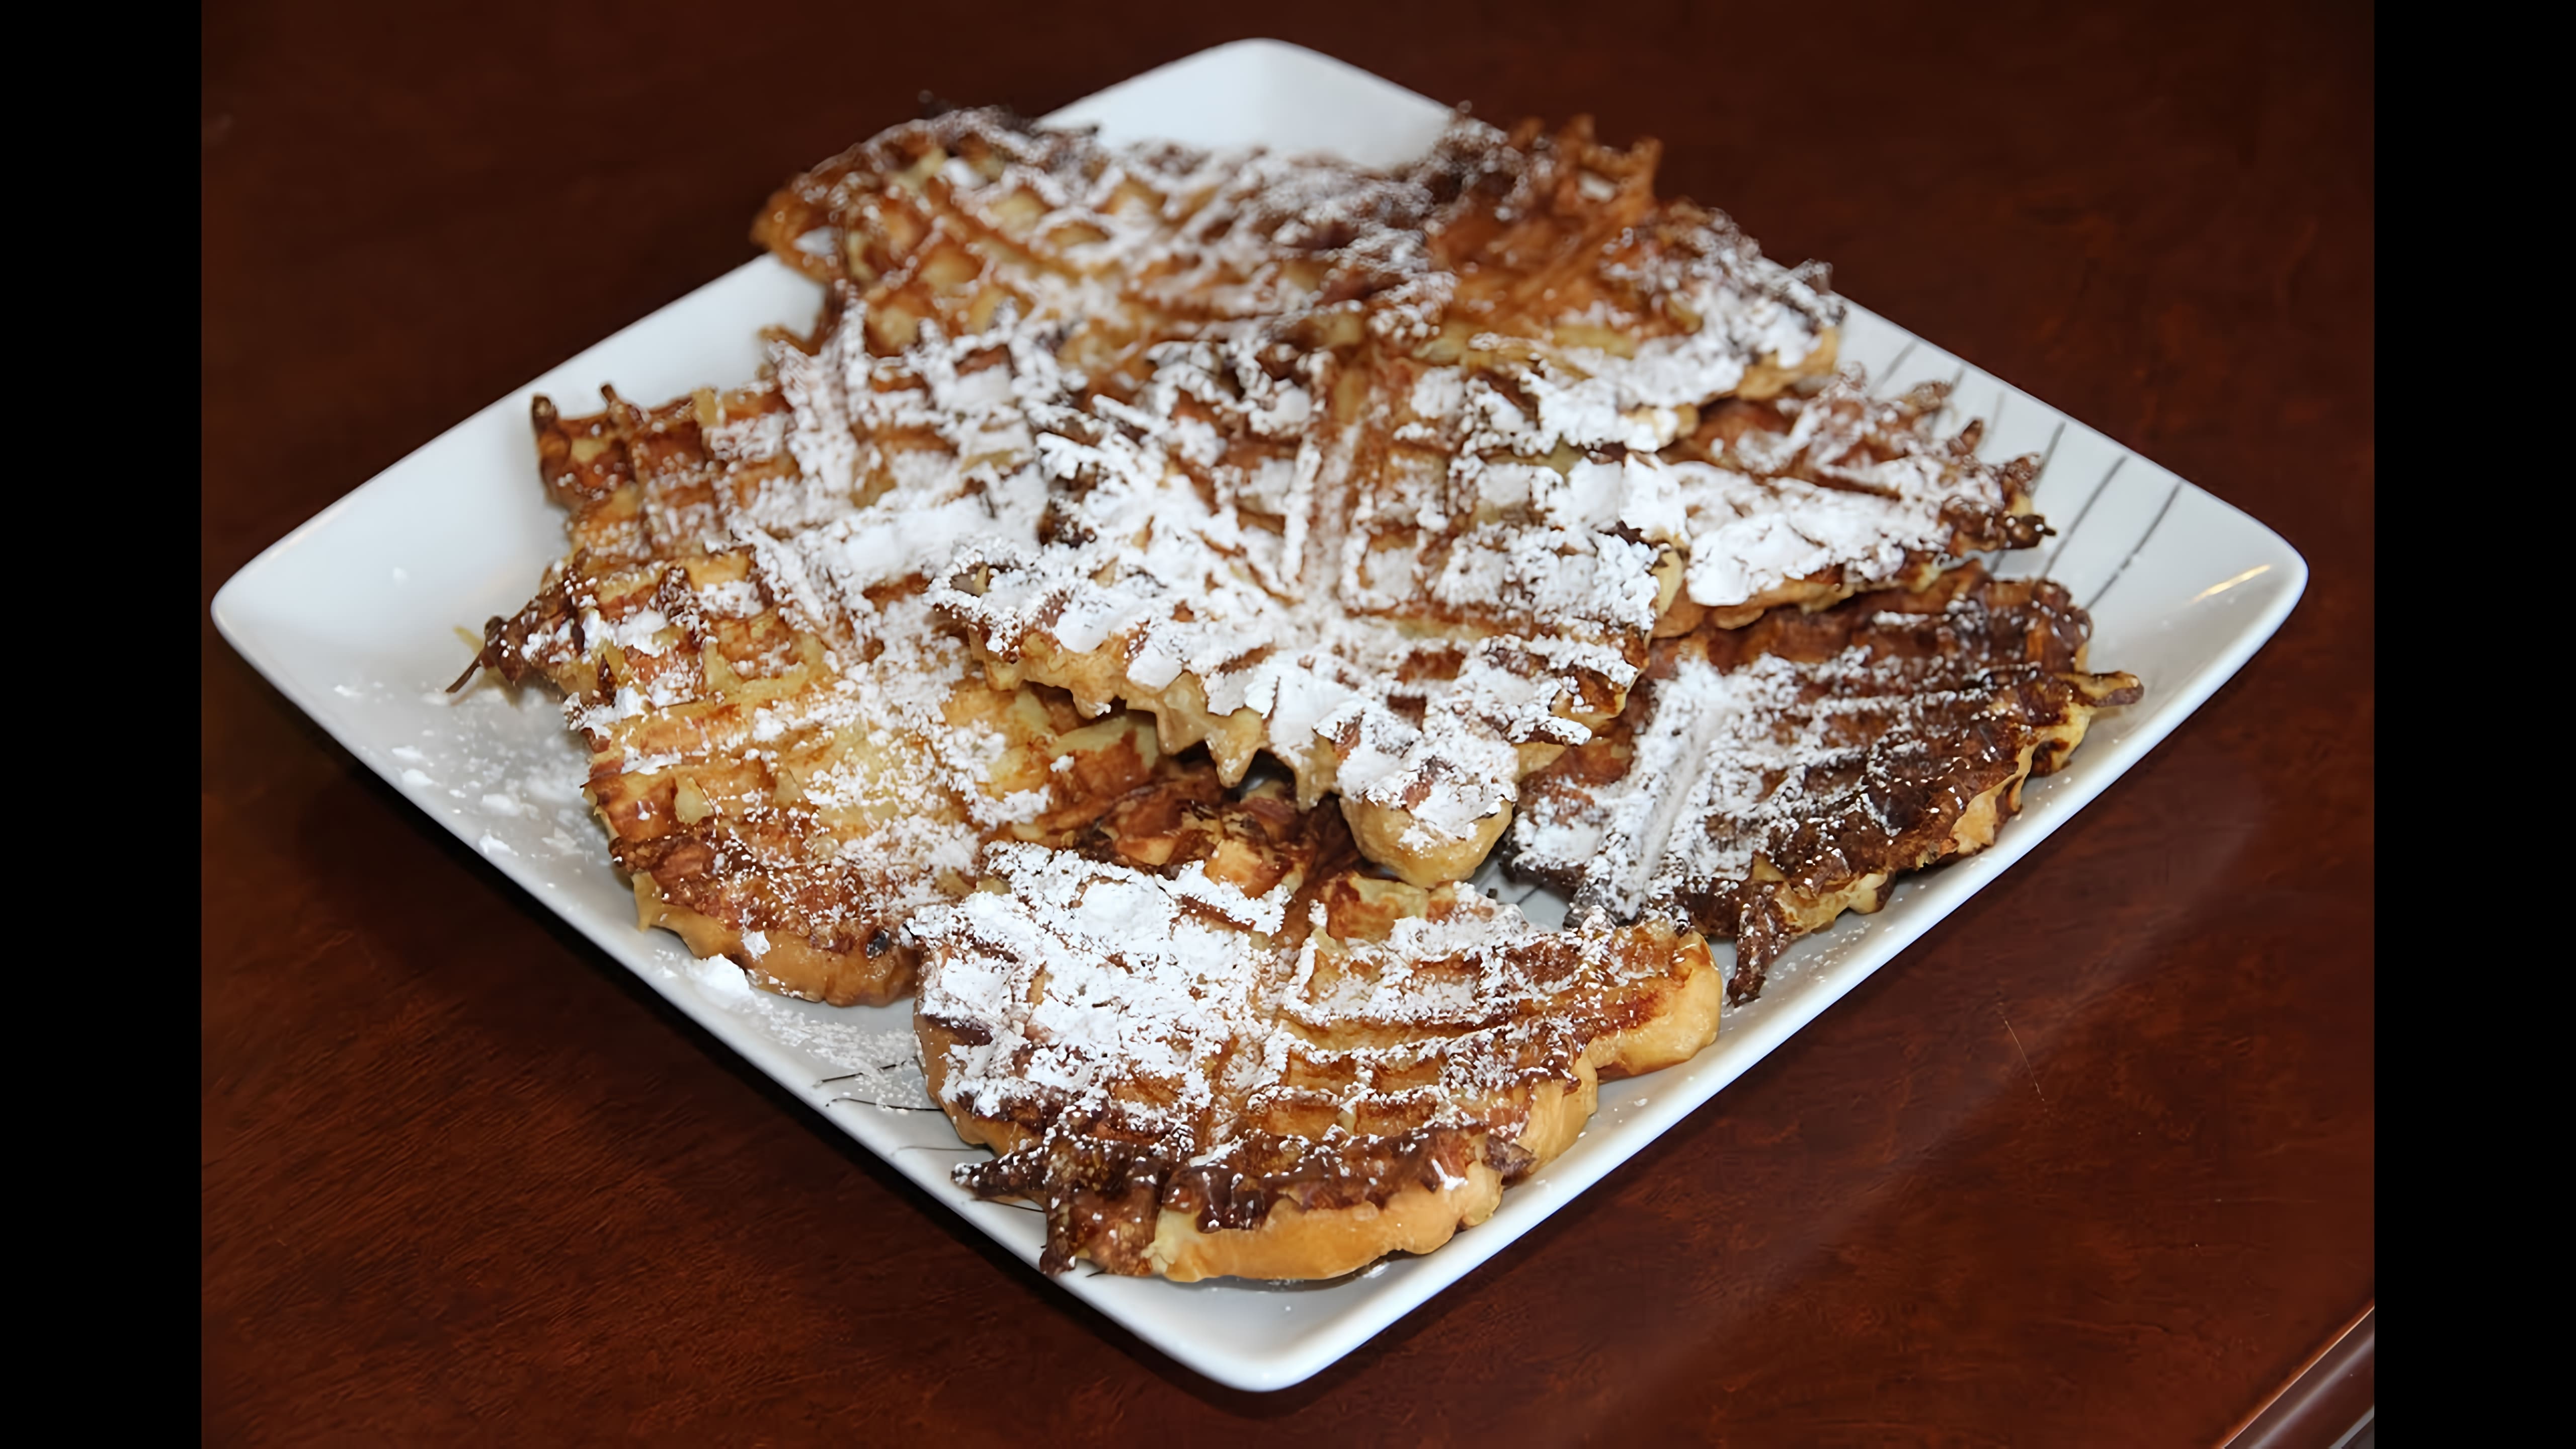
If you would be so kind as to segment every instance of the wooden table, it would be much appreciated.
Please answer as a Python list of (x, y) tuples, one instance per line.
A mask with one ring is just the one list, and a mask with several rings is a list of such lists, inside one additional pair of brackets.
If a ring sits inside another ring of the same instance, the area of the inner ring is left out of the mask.
[(1251, 29), (1315, 47), (1492, 118), (1595, 112), (1606, 138), (1663, 137), (1665, 186), (1729, 208), (1779, 258), (1828, 257), (1847, 294), (2106, 431), (2279, 529), (2314, 567), (2306, 601), (2242, 675), (2075, 822), (1696, 1115), (1531, 1235), (1319, 1379), (1268, 1397), (1224, 1391), (1165, 1361), (1001, 1254), (720, 1048), (336, 748), (202, 627), (202, 1406), (207, 1439), (226, 1443), (918, 1440), (1028, 1443), (1653, 1442), (2196, 1445), (2220, 1442), (2374, 1298), (2373, 38), (2367, 9), (2179, 1), (2093, 6), (1314, 5), (1264, 18), (1155, 20), (1143, 4), (987, 10), (859, 5), (356, 7), (278, 0), (204, 12), (203, 594), (263, 546), (476, 407), (744, 259), (752, 209), (783, 176), (914, 110), (918, 91), (1039, 111)]

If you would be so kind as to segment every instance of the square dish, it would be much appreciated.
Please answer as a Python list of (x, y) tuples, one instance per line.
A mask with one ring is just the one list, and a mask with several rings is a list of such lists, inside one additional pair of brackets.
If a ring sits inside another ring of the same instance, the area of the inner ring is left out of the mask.
[[(354, 754), (703, 1026), (997, 1241), (1034, 1263), (1042, 1235), (1034, 1214), (968, 1197), (947, 1176), (961, 1149), (941, 1117), (880, 1107), (918, 1089), (907, 1008), (838, 1009), (754, 994), (730, 962), (696, 963), (672, 936), (636, 930), (632, 896), (610, 867), (580, 796), (582, 752), (542, 692), (514, 696), (488, 682), (451, 699), (442, 690), (465, 656), (454, 630), (515, 608), (561, 547), (560, 516), (535, 484), (525, 410), (537, 391), (582, 407), (603, 380), (648, 398), (749, 378), (759, 361), (758, 328), (810, 323), (819, 295), (812, 284), (763, 257), (657, 312), (501, 399), (340, 501), (250, 563), (215, 598), (215, 623), (254, 666)], [(2066, 770), (2030, 785), (2023, 812), (1989, 851), (1904, 884), (1881, 914), (1852, 918), (1789, 951), (1761, 999), (1731, 1013), (1718, 1043), (1682, 1068), (1604, 1087), (1600, 1112), (1574, 1148), (1507, 1196), (1494, 1218), (1438, 1251), (1323, 1284), (1174, 1283), (1073, 1274), (1060, 1283), (1174, 1359), (1235, 1388), (1280, 1389), (1322, 1369), (1485, 1260), (1679, 1121), (2038, 843), (2161, 740), (2256, 651), (2293, 607), (2306, 581), (2300, 557), (2255, 521), (2021, 392), (1854, 306), (1842, 350), (1884, 392), (1932, 378), (1955, 383), (1956, 417), (1986, 418), (1985, 456), (2045, 455), (2036, 501), (2060, 533), (2000, 570), (2055, 576), (2095, 615), (2095, 659), (2146, 681), (2145, 702), (2102, 718)], [(1441, 129), (1447, 108), (1326, 58), (1272, 42), (1241, 42), (1165, 67), (1055, 113), (1049, 122), (1098, 124), (1110, 143), (1163, 136), (1204, 146), (1254, 144), (1388, 165), (1422, 150)], [(1549, 899), (1515, 887), (1536, 915)]]

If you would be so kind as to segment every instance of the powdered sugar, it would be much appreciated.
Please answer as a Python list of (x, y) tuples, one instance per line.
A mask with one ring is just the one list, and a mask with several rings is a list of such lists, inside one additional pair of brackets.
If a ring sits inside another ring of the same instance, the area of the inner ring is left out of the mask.
[(2077, 670), (2088, 622), (2060, 587), (2043, 581), (1993, 581), (1969, 565), (1889, 608), (1865, 597), (1810, 616), (1783, 611), (1744, 633), (1668, 640), (1619, 735), (1535, 783), (1513, 827), (1515, 871), (1570, 887), (1577, 909), (1601, 908), (1622, 919), (1656, 915), (1739, 939), (1735, 992), (1757, 992), (1767, 963), (1794, 936), (1817, 929), (1843, 909), (1873, 910), (1892, 877), (1983, 846), (2017, 799), (2018, 782), (2074, 746), (2093, 707), (2134, 698), (2135, 682)]
[(1792, 804), (1775, 796), (1832, 755), (1830, 711), (1801, 712), (1796, 708), (1811, 671), (1767, 655), (1737, 671), (1722, 671), (1702, 659), (1686, 657), (1672, 677), (1657, 683), (1651, 710), (1632, 739), (1632, 763), (1622, 780), (1593, 792), (1584, 809), (1552, 801), (1523, 813), (1513, 824), (1518, 863), (1526, 869), (1572, 873), (1582, 880), (1577, 899), (1632, 920), (1651, 902), (1669, 901), (1685, 887), (1741, 877), (1749, 864), (1759, 832), (1711, 834), (1707, 823), (1721, 820), (1731, 827)]
[(1512, 906), (1463, 895), (1428, 919), (1400, 920), (1387, 942), (1338, 942), (1318, 932), (1293, 945), (1279, 938), (1288, 886), (1254, 899), (1191, 866), (1171, 878), (1034, 847), (1002, 844), (987, 852), (985, 874), (997, 886), (918, 916), (913, 929), (929, 950), (918, 1009), (923, 1017), (965, 1030), (946, 1063), (945, 1098), (979, 1117), (1010, 1120), (1043, 1101), (1055, 1112), (1118, 1111), (1128, 1130), (1157, 1135), (1174, 1155), (1201, 1161), (1225, 1149), (1236, 1126), (1257, 1123), (1259, 1090), (1278, 1091), (1292, 1056), (1345, 1083), (1342, 1119), (1380, 1092), (1374, 1071), (1440, 1054), (1451, 1062), (1434, 1120), (1465, 1121), (1459, 1094), (1499, 1086), (1527, 1068), (1491, 1034), (1522, 1007), (1583, 980), (1599, 985), (1663, 974), (1670, 960), (1656, 951), (1624, 951), (1600, 923), (1561, 935), (1536, 928)]
[[(1615, 712), (1674, 588), (1710, 603), (1825, 565), (1891, 572), (1939, 523), (1945, 475), (1902, 457), (1840, 493), (1849, 429), (1821, 406), (1796, 415), (1793, 439), (1753, 435), (1719, 465), (1680, 459), (1698, 408), (1762, 369), (1790, 369), (1828, 348), (1841, 311), (1817, 273), (1777, 268), (1720, 216), (1641, 200), (1644, 175), (1582, 139), (1520, 147), (1463, 120), (1423, 163), (1382, 175), (1335, 162), (1099, 146), (970, 113), (888, 133), (800, 183), (838, 273), (831, 312), (809, 341), (773, 343), (763, 384), (644, 417), (663, 456), (697, 426), (700, 464), (643, 481), (651, 541), (748, 559), (737, 576), (701, 578), (672, 564), (643, 592), (576, 600), (529, 649), (592, 659), (599, 679), (570, 710), (605, 764), (651, 790), (718, 760), (746, 760), (776, 779), (773, 807), (814, 813), (788, 875), (860, 870), (875, 909), (902, 916), (957, 886), (982, 842), (1038, 817), (1061, 770), (1001, 783), (1009, 739), (949, 707), (985, 658), (1071, 692), (1086, 713), (1127, 701), (1160, 714), (1166, 749), (1210, 739), (1230, 778), (1261, 748), (1290, 767), (1308, 806), (1335, 790), (1397, 820), (1366, 847), (1429, 856), (1492, 835), (1529, 768)], [(1554, 213), (1563, 167), (1606, 167), (1614, 189), (1586, 205), (1645, 208), (1569, 275), (1589, 278), (1552, 312), (1502, 300), (1510, 265), (1463, 270), (1471, 219), (1552, 217), (1533, 247), (1574, 246), (1596, 215)], [(718, 624), (760, 627), (786, 625), (758, 657), (708, 655)], [(782, 685), (743, 710), (710, 710), (725, 671)], [(1768, 461), (1824, 480), (1760, 477)]]

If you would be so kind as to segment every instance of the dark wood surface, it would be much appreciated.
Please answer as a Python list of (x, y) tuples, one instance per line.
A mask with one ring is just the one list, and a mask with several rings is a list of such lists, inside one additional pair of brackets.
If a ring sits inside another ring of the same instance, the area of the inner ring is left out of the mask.
[(2089, 422), (2274, 526), (2312, 563), (2307, 599), (2241, 676), (2067, 828), (1659, 1143), (1467, 1279), (1313, 1382), (1269, 1397), (1224, 1391), (1163, 1359), (1002, 1256), (683, 1020), (331, 744), (202, 625), (202, 1409), (206, 1439), (227, 1443), (966, 1441), (2188, 1445), (2218, 1442), (2304, 1366), (2375, 1296), (2373, 40), (2367, 8), (2176, 0), (2108, 5), (1316, 5), (1268, 14), (1113, 4), (1006, 9), (803, 4), (346, 7), (291, 0), (203, 12), (203, 592), (337, 496), (540, 370), (739, 263), (753, 207), (787, 174), (913, 112), (918, 91), (1042, 112), (1154, 65), (1248, 33), (1293, 39), (1496, 119), (1592, 111), (1607, 138), (1662, 137), (1666, 186), (1729, 209), (1780, 258), (1829, 258), (1845, 293)]

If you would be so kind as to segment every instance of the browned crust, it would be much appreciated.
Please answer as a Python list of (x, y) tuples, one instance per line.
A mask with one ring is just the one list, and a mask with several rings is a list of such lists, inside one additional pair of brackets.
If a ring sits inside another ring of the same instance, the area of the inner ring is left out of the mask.
[(960, 1174), (981, 1195), (1033, 1202), (1048, 1214), (1050, 1272), (1085, 1259), (1110, 1272), (1187, 1281), (1223, 1276), (1295, 1281), (1339, 1277), (1395, 1252), (1427, 1253), (1491, 1215), (1507, 1186), (1569, 1149), (1596, 1108), (1599, 1080), (1651, 1072), (1689, 1059), (1717, 1036), (1724, 992), (1704, 943), (1694, 936), (1679, 943), (1669, 977), (1600, 1006), (1587, 1044), (1568, 1059), (1561, 1074), (1525, 1081), (1460, 1108), (1468, 1127), (1420, 1130), (1376, 1147), (1364, 1180), (1321, 1181), (1304, 1169), (1279, 1177), (1228, 1175), (1226, 1197), (1256, 1207), (1245, 1222), (1226, 1223), (1203, 1183), (1138, 1143), (1089, 1136), (1060, 1119), (1029, 1122), (979, 1117), (947, 1096), (951, 1051), (973, 1039), (958, 1026), (915, 1011), (915, 1028), (931, 1092), (964, 1142), (993, 1149), (996, 1162)]
[[(1758, 996), (1769, 966), (1796, 938), (1827, 928), (1846, 910), (1868, 915), (1882, 908), (1895, 878), (1982, 851), (1993, 843), (2003, 822), (2019, 812), (2024, 783), (2061, 767), (2080, 744), (2098, 710), (2137, 702), (2144, 688), (2132, 674), (2091, 674), (2080, 667), (2089, 620), (2054, 582), (1992, 580), (1974, 563), (1952, 570), (1928, 590), (1876, 592), (1850, 600), (1831, 630), (1850, 628), (1854, 645), (1889, 648), (1896, 630), (1853, 623), (1885, 613), (1931, 613), (1954, 599), (1973, 597), (1991, 608), (2000, 626), (2020, 628), (2019, 639), (1986, 639), (2001, 655), (1984, 661), (1992, 665), (2027, 664), (2027, 673), (1998, 679), (1984, 713), (1956, 723), (1947, 737), (1952, 754), (1948, 778), (1911, 781), (1899, 828), (1874, 846), (1842, 833), (1802, 831), (1778, 841), (1778, 850), (1757, 855), (1750, 878), (1736, 887), (1685, 896), (1684, 906), (1701, 929), (1734, 937), (1738, 961), (1728, 986), (1736, 1001)], [(1783, 634), (1768, 647), (1815, 649), (1815, 638), (1793, 639), (1783, 618)]]
[[(796, 627), (773, 605), (749, 617), (714, 617), (696, 606), (694, 590), (748, 577), (748, 555), (673, 549), (675, 539), (699, 537), (717, 477), (704, 437), (712, 422), (777, 406), (775, 390), (757, 387), (722, 395), (704, 391), (649, 410), (615, 397), (598, 415), (568, 418), (542, 397), (531, 408), (542, 479), (567, 509), (572, 550), (518, 615), (490, 620), (472, 672), (489, 667), (514, 686), (538, 676), (568, 696), (594, 703), (639, 680), (638, 669), (678, 671), (686, 700), (630, 730), (590, 736), (595, 753), (584, 793), (607, 832), (611, 859), (637, 894), (640, 928), (672, 928), (701, 958), (728, 957), (764, 989), (836, 1005), (885, 1004), (911, 992), (919, 953), (901, 934), (901, 912), (869, 908), (870, 887), (801, 849), (824, 828), (765, 763), (692, 753), (703, 730), (729, 730), (754, 706), (807, 689), (824, 666), (825, 641)], [(1060, 843), (1084, 831), (1109, 803), (1151, 773), (1158, 751), (1139, 720), (1113, 719), (1085, 725), (1067, 700), (1038, 698), (1038, 718), (1016, 720), (1026, 702), (962, 679), (956, 707), (1026, 736), (1057, 754), (1043, 780), (1050, 807), (1011, 830), (1018, 838)], [(573, 650), (571, 622), (593, 608), (613, 618), (648, 604), (665, 612), (677, 634), (651, 661), (611, 645), (587, 656)], [(677, 767), (628, 772), (629, 753), (675, 753)], [(965, 889), (964, 878), (931, 884)]]
[[(1408, 1162), (1419, 1177), (1373, 1200), (1309, 1208), (1284, 1193), (1272, 1200), (1257, 1226), (1204, 1229), (1194, 1214), (1153, 1202), (1149, 1214), (1124, 1201), (1077, 1255), (1116, 1272), (1188, 1282), (1228, 1276), (1273, 1280), (1312, 1280), (1343, 1276), (1394, 1252), (1427, 1253), (1490, 1216), (1501, 1201), (1505, 1175), (1486, 1158), (1487, 1134), (1476, 1134)], [(1597, 1105), (1597, 1073), (1579, 1060), (1573, 1085), (1547, 1081), (1530, 1090), (1524, 1125), (1512, 1140), (1531, 1168), (1551, 1160), (1574, 1141)], [(977, 1118), (943, 1096), (948, 1049), (962, 1040), (952, 1030), (915, 1014), (930, 1089), (963, 1140), (1004, 1155), (1030, 1147), (1038, 1135), (1015, 1123)], [(1072, 1217), (1092, 1211), (1092, 1193), (1082, 1193)]]
[[(1771, 962), (1796, 938), (1826, 928), (1845, 911), (1868, 914), (1882, 908), (1897, 877), (1986, 849), (2020, 806), (2022, 785), (2061, 766), (2081, 742), (2097, 711), (2134, 702), (2143, 690), (2133, 675), (2088, 673), (2082, 666), (2090, 622), (2059, 585), (2043, 580), (1994, 580), (1973, 562), (1935, 577), (1927, 588), (1873, 591), (1818, 611), (1782, 604), (1744, 628), (1722, 629), (1709, 622), (1691, 636), (1661, 645), (1654, 677), (1667, 677), (1684, 651), (1730, 670), (1767, 655), (1816, 664), (1854, 651), (1945, 660), (1945, 688), (1962, 692), (1904, 739), (1926, 750), (1920, 759), (1882, 756), (1880, 736), (1865, 745), (1873, 791), (1867, 811), (1800, 816), (1773, 826), (1743, 877), (1693, 885), (1648, 909), (1672, 911), (1713, 937), (1734, 939), (1737, 959), (1727, 987), (1731, 1001), (1758, 996)], [(1644, 726), (1634, 713), (1602, 739), (1574, 750), (1532, 784), (1533, 797), (1580, 799), (1625, 777), (1629, 732)], [(1582, 876), (1521, 860), (1514, 870), (1583, 896)], [(1950, 612), (1962, 602), (1975, 606), (1968, 616)]]
[(884, 1006), (911, 994), (918, 978), (919, 951), (898, 932), (882, 925), (866, 930), (858, 947), (836, 951), (817, 946), (806, 936), (784, 929), (763, 932), (767, 948), (756, 954), (749, 949), (739, 928), (664, 899), (651, 873), (638, 873), (631, 878), (638, 909), (638, 929), (671, 928), (700, 959), (726, 958), (742, 968), (757, 986), (780, 994), (842, 1006)]

